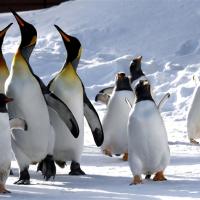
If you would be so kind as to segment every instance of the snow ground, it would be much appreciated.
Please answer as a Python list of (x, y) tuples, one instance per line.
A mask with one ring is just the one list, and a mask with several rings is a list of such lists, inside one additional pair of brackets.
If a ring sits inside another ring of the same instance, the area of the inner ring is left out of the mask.
[[(186, 125), (186, 119), (188, 110), (195, 84), (191, 77), (195, 74), (199, 77), (200, 71), (200, 47), (199, 42), (200, 30), (198, 25), (200, 20), (200, 1), (196, 0), (99, 0), (75, 0), (44, 10), (26, 12), (20, 13), (22, 17), (34, 25), (38, 32), (38, 42), (31, 58), (31, 65), (34, 71), (47, 83), (63, 64), (66, 54), (60, 36), (52, 24), (57, 24), (66, 32), (80, 38), (84, 51), (79, 65), (78, 72), (84, 83), (89, 97), (93, 101), (96, 93), (102, 88), (113, 84), (115, 72), (122, 71), (129, 72), (128, 66), (132, 58), (137, 55), (143, 55), (143, 69), (153, 84), (157, 100), (167, 92), (171, 92), (171, 97), (162, 109), (162, 113), (167, 129), (171, 154), (171, 162), (165, 171), (168, 181), (160, 183), (145, 180), (143, 185), (129, 186), (131, 179), (131, 173), (127, 164), (118, 157), (109, 158), (101, 154), (99, 150), (94, 144), (89, 128), (85, 125), (85, 146), (82, 161), (82, 167), (88, 176), (76, 177), (66, 176), (70, 168), (61, 169), (57, 168), (58, 174), (55, 179), (47, 182), (43, 181), (41, 175), (35, 172), (36, 167), (31, 165), (31, 185), (25, 186), (12, 185), (18, 175), (17, 164), (13, 160), (12, 165), (15, 175), (8, 178), (7, 184), (12, 193), (0, 197), (11, 199), (76, 199), (157, 199), (200, 199), (200, 191), (199, 187), (200, 179), (200, 147), (188, 144)], [(20, 41), (20, 31), (11, 13), (0, 14), (0, 27), (4, 28), (9, 22), (15, 22), (6, 35), (3, 50), (8, 66), (10, 66), (12, 57)], [(105, 106), (93, 102), (101, 118), (105, 111)]]

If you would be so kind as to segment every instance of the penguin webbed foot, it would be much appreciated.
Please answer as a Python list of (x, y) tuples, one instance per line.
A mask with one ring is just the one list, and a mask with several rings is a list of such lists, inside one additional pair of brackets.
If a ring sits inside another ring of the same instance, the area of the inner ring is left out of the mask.
[(6, 189), (4, 185), (0, 185), (0, 194), (5, 194), (12, 193)]
[(29, 185), (30, 183), (30, 176), (28, 170), (28, 168), (25, 168), (24, 170), (20, 172), (20, 176), (18, 181), (17, 179), (16, 183), (15, 181), (14, 184), (23, 185)]
[(86, 175), (84, 171), (80, 168), (80, 164), (74, 161), (73, 160), (70, 167), (71, 171), (70, 170), (69, 175)]
[(190, 138), (190, 143), (193, 144), (197, 144), (195, 145), (199, 144), (199, 142), (192, 138)]
[(56, 173), (56, 167), (54, 162), (53, 157), (52, 155), (47, 155), (45, 159), (44, 159), (38, 164), (37, 171), (41, 171), (43, 176), (44, 176), (44, 178), (47, 182), (52, 176), (54, 180)]

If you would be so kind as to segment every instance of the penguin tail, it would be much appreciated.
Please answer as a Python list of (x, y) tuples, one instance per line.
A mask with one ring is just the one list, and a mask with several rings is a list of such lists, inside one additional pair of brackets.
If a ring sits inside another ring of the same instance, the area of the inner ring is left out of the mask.
[(46, 159), (44, 159), (38, 164), (37, 171), (41, 171), (43, 176), (44, 176), (44, 178), (47, 182), (52, 176), (54, 180), (56, 173), (56, 167), (54, 162), (53, 157), (52, 155), (48, 155), (44, 158)]

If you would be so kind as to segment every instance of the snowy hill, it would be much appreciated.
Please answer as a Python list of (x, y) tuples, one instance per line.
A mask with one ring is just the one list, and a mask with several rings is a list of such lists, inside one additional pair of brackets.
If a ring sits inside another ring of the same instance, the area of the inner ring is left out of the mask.
[[(165, 172), (169, 181), (162, 183), (146, 182), (139, 186), (129, 186), (131, 179), (131, 173), (127, 163), (122, 162), (120, 158), (108, 158), (101, 154), (95, 145), (89, 129), (86, 124), (85, 148), (82, 161), (84, 171), (89, 175), (84, 177), (70, 177), (65, 175), (69, 169), (58, 169), (58, 174), (54, 181), (44, 182), (40, 174), (35, 174), (35, 166), (31, 166), (32, 186), (17, 186), (12, 184), (17, 177), (17, 163), (13, 161), (15, 176), (8, 179), (8, 188), (12, 191), (12, 195), (5, 195), (13, 199), (52, 199), (56, 198), (65, 199), (103, 199), (107, 198), (122, 199), (180, 199), (200, 198), (199, 188), (198, 184), (200, 180), (199, 146), (189, 145), (187, 137), (186, 118), (195, 84), (191, 76), (200, 74), (200, 30), (198, 25), (200, 20), (200, 1), (194, 0), (131, 0), (77, 0), (64, 3), (58, 6), (43, 10), (19, 13), (23, 18), (34, 25), (38, 32), (38, 42), (31, 58), (31, 65), (34, 71), (47, 83), (62, 66), (66, 56), (66, 52), (60, 36), (53, 25), (57, 24), (66, 32), (79, 38), (84, 50), (79, 64), (78, 73), (85, 84), (87, 93), (91, 100), (94, 100), (95, 94), (102, 88), (113, 84), (115, 73), (119, 71), (129, 72), (129, 63), (135, 55), (143, 55), (142, 69), (153, 83), (157, 101), (167, 92), (171, 92), (171, 97), (163, 108), (162, 112), (168, 133), (171, 153), (171, 163)], [(15, 22), (7, 34), (3, 46), (4, 55), (9, 66), (20, 41), (20, 31), (14, 18), (10, 13), (0, 14), (0, 27), (3, 28), (11, 22)], [(99, 104), (94, 104), (101, 118), (106, 108)]]

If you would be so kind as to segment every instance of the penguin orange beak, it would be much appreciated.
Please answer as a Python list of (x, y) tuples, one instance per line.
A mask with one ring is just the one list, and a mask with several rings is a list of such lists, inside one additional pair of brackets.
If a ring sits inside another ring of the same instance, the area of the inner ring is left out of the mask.
[(63, 32), (62, 30), (59, 26), (55, 25), (54, 25), (58, 31), (61, 35), (64, 41), (70, 42), (70, 36)]
[(13, 10), (11, 10), (12, 13), (15, 17), (20, 27), (24, 27), (26, 22)]
[(4, 37), (7, 31), (13, 23), (11, 23), (1, 31), (0, 32), (0, 37)]
[(8, 98), (5, 98), (4, 102), (5, 100), (5, 103), (7, 103), (11, 102), (15, 99), (12, 98), (6, 97)]

